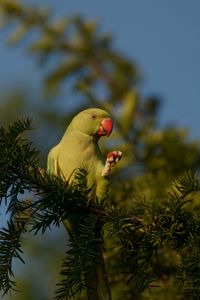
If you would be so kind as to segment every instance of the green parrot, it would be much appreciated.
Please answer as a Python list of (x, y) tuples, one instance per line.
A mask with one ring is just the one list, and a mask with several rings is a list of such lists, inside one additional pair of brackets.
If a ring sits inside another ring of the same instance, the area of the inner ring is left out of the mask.
[(91, 108), (83, 111), (76, 115), (72, 120), (59, 144), (52, 148), (49, 153), (47, 166), (48, 170), (54, 174), (59, 175), (70, 182), (74, 180), (75, 171), (82, 167), (86, 167), (88, 174), (88, 187), (94, 188), (93, 189), (97, 198), (100, 202), (105, 196), (108, 190), (109, 182), (108, 178), (110, 173), (111, 167), (117, 163), (121, 159), (122, 153), (121, 151), (112, 151), (107, 156), (106, 163), (98, 145), (99, 138), (103, 136), (108, 136), (111, 134), (113, 127), (113, 123), (109, 115), (106, 111), (96, 108)]
[[(71, 183), (75, 180), (76, 171), (81, 168), (86, 168), (88, 172), (87, 181), (88, 188), (91, 188), (91, 193), (100, 201), (104, 200), (108, 191), (109, 183), (109, 175), (112, 167), (122, 158), (122, 151), (115, 151), (109, 152), (105, 160), (100, 150), (98, 143), (99, 139), (104, 136), (108, 137), (111, 133), (113, 128), (113, 123), (109, 114), (104, 110), (97, 108), (91, 108), (83, 111), (78, 114), (73, 118), (60, 142), (50, 150), (48, 157), (47, 167), (49, 171), (54, 174), (59, 175), (65, 180)], [(102, 250), (101, 248), (99, 259), (100, 263), (87, 279), (89, 286), (94, 287), (93, 291), (88, 292), (88, 300), (111, 300), (111, 296), (106, 275)], [(70, 227), (74, 225), (66, 220), (62, 221), (70, 234)]]

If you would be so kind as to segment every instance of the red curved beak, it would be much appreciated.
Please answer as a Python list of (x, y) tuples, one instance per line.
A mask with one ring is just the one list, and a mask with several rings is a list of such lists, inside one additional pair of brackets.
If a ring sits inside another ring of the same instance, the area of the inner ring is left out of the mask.
[(111, 119), (110, 118), (107, 118), (103, 119), (101, 123), (97, 133), (99, 137), (100, 136), (109, 136), (111, 133), (113, 129), (113, 123)]

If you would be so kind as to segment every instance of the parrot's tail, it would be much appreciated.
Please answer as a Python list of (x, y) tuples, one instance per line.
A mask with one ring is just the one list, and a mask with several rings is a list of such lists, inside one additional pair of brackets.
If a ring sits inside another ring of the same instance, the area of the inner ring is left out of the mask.
[(88, 287), (89, 287), (87, 291), (88, 299), (89, 300), (112, 300), (111, 293), (110, 289), (107, 275), (105, 265), (103, 254), (103, 251), (100, 247), (100, 254), (99, 252), (98, 262), (92, 272), (86, 276), (85, 280)]
[[(94, 269), (94, 270), (90, 271), (90, 273), (85, 275), (85, 281), (87, 288), (88, 286), (87, 292), (87, 296), (88, 300), (112, 300), (112, 298), (107, 275), (105, 265), (105, 261), (104, 261), (102, 245), (100, 244), (98, 245), (99, 249), (99, 253), (97, 257), (96, 262)], [(72, 225), (67, 219), (63, 220), (63, 223), (65, 227), (66, 228), (70, 238), (72, 238), (71, 233)]]

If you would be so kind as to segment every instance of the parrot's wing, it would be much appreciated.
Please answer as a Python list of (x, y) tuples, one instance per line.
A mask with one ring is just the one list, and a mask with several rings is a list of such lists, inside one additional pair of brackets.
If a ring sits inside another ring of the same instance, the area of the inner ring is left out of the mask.
[(58, 175), (60, 172), (58, 162), (57, 148), (55, 147), (51, 149), (48, 155), (47, 164), (47, 170), (56, 175)]

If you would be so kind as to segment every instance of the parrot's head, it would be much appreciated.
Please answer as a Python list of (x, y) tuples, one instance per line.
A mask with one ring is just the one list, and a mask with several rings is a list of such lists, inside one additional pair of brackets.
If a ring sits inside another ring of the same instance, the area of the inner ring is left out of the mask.
[(82, 111), (74, 117), (70, 125), (70, 130), (76, 130), (88, 135), (93, 136), (99, 138), (102, 136), (108, 136), (111, 134), (113, 127), (113, 123), (111, 119), (109, 114), (105, 111), (101, 109), (97, 108), (91, 108), (83, 111)]

